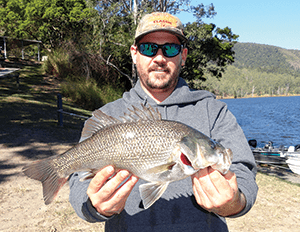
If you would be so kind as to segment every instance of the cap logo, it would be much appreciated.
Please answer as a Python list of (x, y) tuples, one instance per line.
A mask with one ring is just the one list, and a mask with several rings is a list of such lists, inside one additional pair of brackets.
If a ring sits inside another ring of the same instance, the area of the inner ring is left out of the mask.
[(173, 27), (177, 27), (177, 20), (175, 18), (164, 15), (165, 16), (154, 16), (149, 18), (150, 23), (152, 21), (153, 24), (159, 24), (161, 28), (162, 27), (170, 26)]

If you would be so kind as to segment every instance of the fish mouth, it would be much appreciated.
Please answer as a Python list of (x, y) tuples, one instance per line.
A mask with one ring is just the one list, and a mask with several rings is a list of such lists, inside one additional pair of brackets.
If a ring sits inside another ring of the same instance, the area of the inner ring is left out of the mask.
[(191, 162), (185, 154), (181, 153), (180, 158), (183, 164), (185, 164), (185, 165), (193, 167)]

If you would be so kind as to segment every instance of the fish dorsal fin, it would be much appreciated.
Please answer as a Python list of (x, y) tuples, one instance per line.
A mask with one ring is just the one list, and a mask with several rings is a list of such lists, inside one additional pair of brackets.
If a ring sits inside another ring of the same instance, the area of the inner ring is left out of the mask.
[(124, 116), (120, 117), (126, 122), (131, 121), (139, 121), (144, 120), (157, 121), (162, 119), (161, 115), (158, 111), (158, 109), (154, 110), (151, 106), (147, 107), (142, 104), (141, 103), (142, 109), (138, 109), (138, 108), (132, 105), (132, 108), (134, 109), (129, 109), (127, 110), (131, 113), (124, 113)]
[(131, 107), (134, 109), (129, 109), (127, 110), (131, 113), (124, 113), (124, 116), (121, 116), (122, 121), (119, 120), (111, 116), (107, 115), (100, 110), (96, 110), (93, 112), (93, 116), (87, 120), (84, 127), (82, 131), (80, 142), (81, 142), (89, 138), (103, 128), (111, 125), (129, 122), (141, 121), (141, 120), (145, 121), (147, 120), (154, 121), (161, 120), (161, 114), (157, 111), (159, 110), (154, 110), (151, 106), (147, 107), (141, 104), (142, 108), (143, 109), (138, 109), (137, 107), (133, 106)]
[(96, 110), (93, 112), (93, 116), (87, 120), (84, 127), (82, 131), (81, 138), (80, 142), (81, 142), (89, 138), (103, 128), (114, 124), (119, 124), (122, 122), (118, 120), (111, 116), (107, 115), (100, 110)]

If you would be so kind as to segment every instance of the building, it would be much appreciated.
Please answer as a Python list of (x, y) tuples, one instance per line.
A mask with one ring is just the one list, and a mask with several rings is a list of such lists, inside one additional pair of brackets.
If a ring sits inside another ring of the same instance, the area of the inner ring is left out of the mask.
[(7, 59), (8, 55), (9, 47), (10, 43), (12, 43), (22, 49), (22, 59), (24, 59), (24, 47), (34, 44), (35, 44), (39, 47), (38, 48), (37, 60), (40, 61), (40, 44), (43, 42), (39, 41), (33, 40), (17, 39), (5, 36), (0, 36), (0, 58), (1, 60), (1, 56), (5, 59)]

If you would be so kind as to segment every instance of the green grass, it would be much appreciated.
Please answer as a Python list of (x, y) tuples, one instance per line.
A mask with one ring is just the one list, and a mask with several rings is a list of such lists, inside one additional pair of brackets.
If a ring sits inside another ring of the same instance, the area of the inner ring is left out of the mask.
[(115, 88), (109, 85), (105, 85), (100, 87), (98, 85), (95, 81), (91, 80), (79, 80), (75, 81), (67, 81), (62, 84), (62, 91), (63, 95), (73, 100), (72, 101), (86, 109), (92, 110), (100, 108), (101, 106), (122, 97), (123, 90)]
[[(0, 143), (7, 144), (13, 146), (17, 143), (15, 138), (22, 135), (24, 137), (28, 133), (28, 139), (24, 139), (21, 141), (28, 142), (33, 140), (37, 141), (41, 141), (41, 138), (39, 138), (38, 133), (50, 133), (49, 141), (66, 141), (73, 142), (77, 141), (84, 122), (84, 120), (82, 119), (70, 116), (64, 115), (64, 128), (59, 128), (57, 124), (57, 94), (60, 93), (60, 85), (58, 81), (51, 77), (44, 76), (40, 67), (41, 66), (27, 66), (19, 71), (20, 75), (19, 86), (16, 85), (16, 78), (0, 78), (0, 122), (1, 126), (0, 139)], [(79, 107), (67, 98), (63, 98), (63, 109), (68, 112), (89, 117), (92, 113)]]

